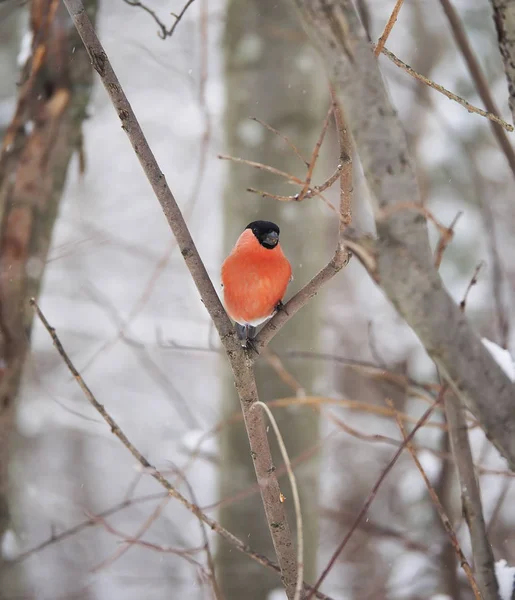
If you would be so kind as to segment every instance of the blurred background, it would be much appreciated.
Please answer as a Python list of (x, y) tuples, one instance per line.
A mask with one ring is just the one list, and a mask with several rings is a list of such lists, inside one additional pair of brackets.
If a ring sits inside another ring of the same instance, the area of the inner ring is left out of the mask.
[[(73, 137), (61, 126), (49, 140), (70, 140), (62, 180), (52, 179), (53, 207), (41, 251), (24, 265), (29, 277), (41, 280), (39, 303), (78, 370), (136, 447), (190, 499), (254, 549), (274, 558), (232, 379), (217, 336), (160, 209), (98, 77), (88, 72), (89, 64), (61, 6), (55, 10), (68, 50), (60, 67), (90, 100)], [(187, 7), (172, 35), (163, 36), (155, 15), (168, 31), (185, 5), (182, 0), (148, 0), (143, 7), (121, 0), (88, 2), (101, 40), (182, 211), (218, 292), (220, 265), (246, 224), (257, 218), (276, 221), (296, 278), (287, 293), (292, 295), (332, 258), (338, 228), (334, 213), (318, 198), (287, 204), (246, 191), (250, 187), (284, 196), (300, 190), (269, 172), (218, 157), (222, 154), (263, 163), (303, 178), (307, 170), (286, 141), (249, 117), (260, 119), (287, 136), (308, 159), (320, 134), (331, 100), (322, 64), (307, 40), (291, 4), (265, 0), (197, 0)], [(34, 322), (16, 403), (9, 421), (12, 434), (8, 454), (0, 450), (8, 474), (9, 517), (4, 517), (0, 598), (123, 600), (214, 597), (200, 523), (142, 471), (83, 396), (39, 322)], [(435, 370), (420, 344), (355, 259), (317, 297), (288, 323), (271, 344), (279, 360), (261, 359), (256, 373), (262, 401), (286, 400), (273, 407), (299, 480), (304, 521), (306, 580), (313, 582), (342, 540), (402, 438), (395, 420), (384, 413), (388, 398), (415, 423), (434, 396)], [(425, 204), (446, 227), (462, 211), (440, 270), (451, 295), (460, 301), (478, 263), (485, 263), (467, 304), (467, 315), (480, 335), (512, 351), (513, 292), (515, 287), (514, 171), (487, 121), (414, 79), (383, 56), (379, 59), (391, 96), (408, 133)], [(473, 596), (412, 457), (404, 452), (322, 587), (335, 600), (469, 598)], [(386, 46), (414, 69), (477, 106), (483, 106), (439, 1), (413, 0), (405, 3)], [(36, 126), (18, 106), (27, 82), (26, 63), (35, 44), (28, 13), (43, 2), (0, 1), (0, 129), (5, 153), (14, 131), (26, 144)], [(510, 471), (476, 425), (469, 430), (494, 557), (515, 565), (515, 498)], [(471, 549), (441, 410), (415, 438), (419, 457), (455, 528), (466, 556)], [(278, 577), (208, 532), (221, 597), (231, 600), (279, 600), (285, 597)], [(507, 88), (489, 2), (453, 2), (503, 118), (509, 121)], [(359, 166), (355, 159), (353, 226), (373, 233), (372, 210)], [(372, 40), (377, 40), (395, 4), (393, 0), (363, 0), (358, 3)], [(314, 173), (315, 184), (325, 181), (337, 167), (339, 151), (332, 121)], [(0, 193), (17, 165), (5, 160), (0, 173)], [(292, 499), (279, 455), (277, 461), (288, 509)], [(337, 204), (338, 182), (325, 195)], [(9, 196), (0, 194), (3, 212)], [(80, 67), (84, 79), (74, 81)], [(319, 399), (300, 405), (304, 397)]]

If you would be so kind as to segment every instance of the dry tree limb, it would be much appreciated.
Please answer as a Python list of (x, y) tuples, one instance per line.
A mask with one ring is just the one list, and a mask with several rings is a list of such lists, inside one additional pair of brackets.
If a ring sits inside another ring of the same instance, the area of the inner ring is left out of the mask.
[[(299, 494), (296, 480), (288, 453), (278, 425), (274, 416), (267, 404), (260, 401), (253, 404), (253, 409), (259, 406), (267, 415), (272, 425), (286, 469), (290, 483), (291, 488), (296, 519), (297, 533), (297, 563), (298, 569), (294, 600), (300, 600), (303, 589), (304, 559), (304, 537), (302, 515)], [(280, 500), (284, 503), (285, 497), (281, 494)]]
[[(343, 235), (352, 218), (352, 160), (350, 132), (345, 125), (341, 111), (338, 105), (337, 99), (333, 96), (332, 109), (335, 113), (335, 118), (340, 148), (340, 161), (339, 165), (341, 182), (340, 191), (339, 224), (339, 231), (334, 256), (329, 262), (311, 281), (286, 303), (283, 310), (277, 312), (274, 316), (262, 329), (256, 337), (255, 344), (258, 350), (266, 346), (280, 328), (313, 297), (317, 294), (320, 287), (330, 280), (343, 268), (350, 262), (351, 252), (344, 244)], [(319, 154), (314, 152), (312, 158), (312, 163)]]
[(382, 48), (382, 53), (392, 61), (396, 65), (413, 77), (435, 90), (441, 93), (451, 100), (455, 101), (466, 109), (470, 113), (474, 113), (486, 118), (500, 126), (507, 131), (514, 132), (514, 127), (501, 118), (494, 112), (481, 109), (473, 105), (461, 97), (448, 90), (442, 86), (414, 70), (412, 67), (405, 63), (394, 54), (386, 48)]
[[(151, 513), (139, 527), (135, 534), (131, 536), (121, 536), (125, 538), (125, 543), (119, 545), (113, 554), (109, 557), (103, 560), (89, 570), (93, 573), (98, 572), (110, 566), (127, 552), (133, 544), (138, 544), (142, 537), (159, 517), (164, 509), (168, 504), (170, 500), (170, 496), (167, 496), (157, 505)], [(93, 515), (86, 513), (91, 519)], [(105, 518), (102, 523), (106, 524)]]
[(186, 12), (194, 0), (188, 0), (178, 14), (172, 13), (170, 14), (175, 20), (172, 26), (168, 29), (166, 26), (157, 15), (157, 13), (145, 4), (137, 0), (123, 0), (127, 5), (140, 8), (151, 16), (159, 28), (158, 34), (161, 39), (165, 39), (172, 36), (176, 28)]
[(331, 93), (333, 110), (339, 142), (340, 152), (338, 168), (341, 169), (340, 180), (340, 232), (343, 236), (345, 229), (351, 225), (352, 219), (353, 181), (352, 143), (351, 136), (344, 121), (343, 115), (342, 111), (332, 87), (331, 88)]
[[(287, 183), (301, 186), (301, 191), (294, 195), (287, 196), (272, 193), (251, 187), (247, 187), (246, 191), (257, 194), (264, 198), (270, 198), (282, 202), (300, 202), (306, 199), (317, 196), (334, 212), (338, 214), (337, 210), (322, 193), (326, 189), (330, 187), (340, 177), (344, 167), (343, 162), (338, 164), (336, 170), (326, 181), (319, 185), (311, 186), (314, 169), (318, 160), (320, 149), (324, 139), (329, 123), (330, 117), (334, 109), (334, 104), (332, 103), (323, 124), (322, 130), (314, 148), (310, 162), (306, 161), (307, 171), (305, 179), (301, 179), (293, 174), (282, 171), (272, 166), (266, 164), (245, 159), (222, 154), (217, 155), (219, 159), (226, 160), (242, 164), (258, 169), (262, 170), (286, 179)], [(288, 137), (280, 134), (277, 130), (255, 118), (251, 118), (288, 142), (297, 156), (304, 162), (304, 160), (295, 145), (290, 141)]]
[[(204, 550), (206, 554), (206, 560), (208, 568), (208, 576), (216, 600), (223, 600), (223, 596), (215, 574), (215, 562), (211, 550), (205, 524), (203, 521), (199, 520), (199, 524), (203, 541)], [(174, 466), (173, 470), (174, 470), (180, 479), (187, 487), (191, 500), (195, 505), (199, 505), (195, 492), (184, 471), (179, 468)], [(303, 587), (303, 582), (301, 578), (300, 586)]]
[(320, 149), (323, 143), (333, 111), (333, 104), (331, 104), (324, 120), (321, 132), (313, 150), (305, 180), (304, 185), (300, 193), (297, 195), (296, 200), (300, 202), (305, 198), (306, 194), (310, 188), (314, 169), (318, 160)]
[[(500, 114), (490, 91), (488, 82), (470, 44), (462, 22), (451, 1), (452, 0), (440, 0), (442, 7), (451, 27), (454, 37), (466, 63), (475, 85), (476, 89), (486, 108), (489, 112), (498, 115)], [(496, 123), (490, 122), (492, 131), (508, 161), (511, 171), (515, 176), (515, 151), (506, 134), (502, 127)]]
[(105, 518), (132, 506), (156, 500), (161, 500), (169, 496), (168, 492), (159, 492), (157, 493), (149, 494), (135, 498), (127, 498), (95, 516), (92, 516), (74, 526), (59, 533), (53, 533), (49, 538), (38, 544), (22, 552), (12, 560), (13, 565), (24, 561), (30, 557), (55, 544), (65, 540), (75, 535), (88, 528), (95, 526), (98, 518)]
[(490, 0), (492, 5), (494, 20), (498, 37), (498, 45), (503, 61), (508, 86), (510, 110), (512, 114), (512, 118), (515, 124), (515, 0)]
[[(397, 422), (406, 443), (406, 445), (417, 467), (421, 474), (428, 489), (429, 494), (456, 553), (458, 560), (464, 571), (470, 584), (476, 600), (487, 600), (482, 595), (470, 566), (462, 550), (453, 527), (433, 487), (418, 458), (415, 450), (410, 442), (402, 421), (398, 418)], [(393, 403), (387, 400), (390, 407), (395, 410)]]
[(273, 127), (267, 123), (261, 120), (256, 117), (248, 117), (252, 120), (258, 123), (264, 127), (268, 130), (284, 140), (288, 144), (295, 154), (303, 163), (305, 167), (309, 168), (309, 161), (307, 161), (290, 139), (289, 137), (283, 134)]
[(431, 406), (426, 410), (408, 436), (400, 444), (398, 449), (381, 474), (366, 500), (362, 508), (356, 517), (348, 532), (333, 554), (329, 562), (318, 579), (306, 600), (311, 600), (314, 596), (336, 562), (341, 553), (367, 513), (370, 506), (375, 498), (380, 487), (396, 463), (407, 444), (412, 440), (416, 433), (427, 421), (437, 406), (441, 404), (446, 387), (442, 386), (439, 396)]
[[(445, 288), (433, 265), (425, 219), (415, 212), (399, 210), (391, 213), (390, 218), (376, 221), (378, 237), (374, 240), (346, 231), (346, 242), (417, 335), (453, 390), (480, 422), (489, 437), (502, 455), (507, 458), (511, 468), (515, 470), (515, 387), (485, 348)], [(351, 0), (294, 0), (306, 28), (321, 53), (359, 154), (370, 190), (381, 210), (396, 204), (420, 203), (420, 195), (405, 133), (386, 92), (377, 61)]]
[[(331, 187), (339, 177), (341, 178), (347, 163), (351, 163), (350, 153), (345, 153), (341, 143), (340, 160), (334, 173), (324, 182), (318, 185), (311, 185), (313, 172), (317, 162), (321, 146), (325, 137), (331, 115), (335, 109), (334, 97), (323, 124), (321, 132), (313, 151), (310, 161), (305, 159), (290, 139), (266, 123), (254, 117), (249, 118), (259, 123), (276, 135), (280, 137), (288, 143), (297, 157), (307, 166), (307, 173), (305, 179), (301, 179), (293, 174), (284, 172), (269, 165), (237, 157), (220, 154), (218, 158), (224, 160), (228, 160), (266, 171), (286, 179), (288, 183), (302, 186), (302, 190), (298, 194), (288, 196), (276, 194), (251, 187), (247, 187), (247, 191), (268, 198), (274, 199), (281, 202), (300, 202), (306, 199), (318, 196), (333, 212), (337, 213), (335, 207), (321, 193)], [(344, 130), (342, 117), (336, 124), (338, 132)], [(350, 224), (351, 215), (348, 211), (346, 225)], [(350, 181), (352, 184), (352, 169)]]
[[(207, 579), (207, 574), (202, 564), (198, 561), (192, 558), (191, 555), (199, 552), (203, 548), (182, 549), (166, 546), (162, 546), (143, 540), (137, 535), (134, 536), (128, 535), (109, 524), (106, 518), (92, 514), (86, 513), (92, 522), (101, 526), (109, 533), (117, 537), (121, 538), (122, 542), (121, 548), (127, 548), (132, 545), (136, 545), (151, 549), (158, 552), (172, 554), (183, 557), (187, 561), (203, 572)], [(93, 572), (98, 570), (107, 565), (107, 561), (99, 565), (93, 569)]]
[[(448, 425), (448, 433), (459, 480), (463, 513), (470, 533), (471, 545), (475, 568), (477, 583), (482, 595), (483, 600), (498, 600), (498, 584), (495, 572), (493, 552), (489, 540), (483, 512), (480, 489), (475, 470), (468, 434), (465, 409), (457, 397), (446, 397), (444, 404)], [(476, 268), (460, 304), (461, 311), (465, 311), (468, 294), (477, 281), (482, 262)]]
[(376, 57), (380, 55), (393, 28), (396, 22), (401, 8), (403, 4), (404, 0), (397, 0), (393, 10), (386, 25), (382, 34), (379, 39), (374, 52)]
[[(29, 22), (30, 54), (22, 68), (15, 111), (0, 144), (0, 424), (0, 540), (9, 525), (10, 486), (8, 469), (12, 450), (10, 439), (15, 419), (15, 404), (25, 358), (28, 352), (33, 313), (28, 304), (29, 297), (38, 295), (47, 260), (53, 228), (71, 160), (81, 143), (83, 123), (93, 84), (93, 72), (87, 55), (65, 9), (58, 0), (33, 0), (28, 11)], [(96, 16), (97, 0), (87, 0), (85, 4), (92, 18)], [(76, 46), (72, 62), (69, 55)]]
[[(87, 399), (93, 407), (102, 417), (110, 427), (111, 431), (129, 451), (146, 472), (167, 490), (168, 496), (177, 499), (185, 508), (222, 537), (231, 545), (263, 565), (276, 571), (280, 572), (280, 567), (261, 554), (255, 552), (215, 521), (202, 512), (198, 505), (189, 501), (164, 477), (162, 473), (151, 464), (130, 441), (123, 431), (105, 408), (97, 399), (87, 385), (67, 354), (55, 330), (50, 324), (34, 299), (31, 299), (31, 304), (41, 322), (51, 337), (56, 349)], [(327, 595), (316, 595), (323, 600), (331, 600)], [(313, 589), (305, 583), (304, 588), (307, 591)]]

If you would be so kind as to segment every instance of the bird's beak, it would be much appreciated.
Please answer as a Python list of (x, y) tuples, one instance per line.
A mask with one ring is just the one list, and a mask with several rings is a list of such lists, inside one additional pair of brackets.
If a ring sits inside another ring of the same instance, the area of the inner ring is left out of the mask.
[(279, 240), (279, 234), (274, 231), (270, 231), (266, 236), (262, 242), (266, 244), (273, 247), (273, 246), (278, 245), (277, 244)]

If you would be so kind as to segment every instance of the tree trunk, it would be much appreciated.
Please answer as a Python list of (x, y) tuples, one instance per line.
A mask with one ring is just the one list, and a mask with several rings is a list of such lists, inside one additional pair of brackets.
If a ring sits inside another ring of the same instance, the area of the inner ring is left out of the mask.
[[(298, 22), (290, 4), (264, 0), (230, 1), (225, 39), (227, 102), (226, 112), (227, 150), (231, 155), (265, 163), (303, 178), (307, 169), (285, 142), (248, 117), (255, 116), (287, 135), (309, 159), (321, 129), (325, 113), (330, 103), (325, 76), (320, 68), (320, 77), (313, 77), (312, 65), (318, 60)], [(276, 221), (281, 229), (281, 244), (292, 265), (295, 280), (288, 289), (287, 298), (323, 266), (332, 249), (324, 243), (327, 220), (332, 215), (319, 199), (313, 198), (297, 204), (287, 204), (249, 194), (245, 189), (253, 187), (280, 194), (293, 194), (301, 189), (283, 183), (274, 175), (239, 164), (230, 164), (225, 197), (224, 251), (226, 255), (247, 224), (256, 219)], [(279, 578), (221, 544), (218, 552), (219, 578), (226, 599), (264, 600), (272, 589), (282, 587)], [(229, 498), (255, 484), (255, 476), (243, 425), (228, 425), (221, 434), (221, 498)], [(258, 493), (223, 505), (220, 518), (224, 526), (262, 552), (273, 558), (273, 550), (260, 498)], [(304, 520), (305, 580), (314, 580), (318, 539), (318, 479), (317, 458), (310, 458), (296, 468)], [(319, 419), (314, 409), (293, 407), (274, 410), (291, 459), (316, 445), (319, 438)], [(288, 348), (317, 348), (320, 321), (317, 302), (311, 302), (274, 340), (273, 349), (279, 353)], [(261, 401), (294, 395), (262, 359), (255, 369)], [(285, 361), (285, 365), (307, 391), (312, 388), (316, 370), (306, 363), (297, 368)], [(225, 387), (223, 413), (224, 419), (239, 409), (232, 383), (228, 381)], [(288, 483), (284, 475), (282, 481), (292, 530), (295, 523)], [(271, 438), (276, 466), (283, 464), (274, 442)]]
[[(0, 459), (0, 537), (10, 525), (8, 468), (10, 457), (10, 435), (14, 425), (15, 405), (24, 359), (28, 350), (33, 313), (27, 300), (38, 295), (54, 224), (71, 156), (81, 149), (81, 128), (92, 87), (92, 68), (88, 57), (64, 6), (57, 0), (33, 0), (30, 9), (31, 52), (19, 78), (19, 94), (14, 116), (6, 131), (0, 156)], [(97, 0), (89, 0), (86, 5), (91, 17), (96, 17)]]

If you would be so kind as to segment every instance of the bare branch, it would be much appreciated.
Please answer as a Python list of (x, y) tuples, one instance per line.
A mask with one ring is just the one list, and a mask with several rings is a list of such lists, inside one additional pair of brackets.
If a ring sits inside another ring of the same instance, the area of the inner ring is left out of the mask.
[[(345, 228), (350, 225), (352, 217), (352, 160), (350, 132), (346, 128), (341, 111), (338, 106), (337, 99), (333, 96), (332, 108), (330, 112), (334, 110), (340, 148), (340, 161), (339, 165), (341, 182), (340, 189), (339, 232), (334, 256), (324, 268), (305, 286), (292, 298), (286, 304), (263, 328), (256, 337), (255, 344), (258, 351), (267, 345), (281, 327), (313, 297), (318, 293), (319, 289), (349, 263), (351, 256), (350, 249), (344, 246), (343, 235)], [(316, 159), (318, 152), (316, 147), (312, 157), (312, 164)], [(318, 142), (324, 141), (322, 134)], [(327, 128), (325, 121), (323, 131)]]
[(400, 445), (398, 449), (380, 476), (370, 493), (366, 501), (348, 532), (332, 556), (328, 564), (318, 579), (313, 589), (308, 596), (306, 600), (310, 600), (323, 582), (336, 562), (341, 553), (367, 513), (369, 508), (377, 494), (379, 489), (386, 477), (390, 472), (408, 443), (412, 440), (416, 433), (427, 421), (436, 407), (441, 403), (446, 390), (445, 386), (443, 386), (441, 392), (436, 400), (425, 412), (409, 434)]
[(178, 14), (170, 13), (175, 20), (172, 26), (168, 29), (155, 12), (145, 4), (137, 0), (124, 0), (124, 2), (130, 6), (137, 7), (148, 13), (159, 27), (158, 35), (162, 40), (172, 36), (176, 28), (186, 12), (194, 0), (188, 0), (181, 10)]
[(514, 132), (514, 127), (492, 112), (486, 111), (471, 104), (461, 97), (448, 90), (442, 86), (414, 70), (412, 67), (405, 63), (394, 54), (386, 48), (382, 48), (382, 53), (389, 58), (392, 62), (414, 78), (446, 96), (448, 98), (456, 102), (465, 108), (468, 112), (480, 115), (499, 125), (506, 130), (510, 132)]
[[(440, 278), (433, 266), (425, 220), (416, 211), (393, 211), (389, 218), (377, 221), (378, 240), (371, 240), (346, 231), (346, 242), (353, 242), (352, 249), (404, 318), (413, 329), (453, 390), (478, 419), (489, 437), (513, 469), (515, 465), (515, 387), (485, 348), (444, 287)], [(363, 28), (350, 0), (295, 0), (305, 25), (324, 58), (333, 85), (350, 127), (370, 189), (381, 209), (399, 204), (420, 203), (420, 194), (404, 131), (387, 95), (377, 63)]]
[[(400, 429), (406, 442), (406, 445), (417, 467), (421, 474), (428, 489), (429, 494), (445, 529), (451, 541), (453, 547), (457, 555), (460, 564), (465, 572), (475, 596), (476, 600), (485, 600), (482, 595), (474, 577), (472, 570), (462, 550), (453, 527), (437, 495), (418, 458), (415, 450), (409, 440), (401, 420), (397, 420)], [(393, 403), (388, 402), (391, 408), (394, 408)]]
[[(482, 506), (481, 494), (475, 471), (468, 433), (465, 410), (458, 398), (454, 397), (447, 397), (444, 404), (447, 420), (452, 452), (458, 475), (460, 485), (463, 514), (469, 529), (477, 581), (483, 600), (498, 600), (498, 584), (495, 572), (493, 551), (489, 542)], [(476, 269), (468, 285), (460, 305), (461, 310), (465, 311), (467, 299), (471, 289), (477, 282), (478, 273), (482, 265), (481, 263)]]
[(513, 120), (515, 123), (515, 2), (512, 0), (490, 0), (492, 5), (494, 20), (498, 36), (498, 43), (504, 66), (508, 86), (509, 96), (509, 104)]
[[(492, 97), (487, 80), (473, 51), (460, 18), (453, 5), (451, 0), (439, 0), (451, 26), (457, 44), (464, 58), (473, 80), (477, 91), (483, 102), (487, 110), (491, 113), (499, 115), (499, 111)], [(491, 129), (501, 148), (506, 157), (513, 175), (515, 176), (515, 151), (506, 134), (501, 127), (496, 123), (491, 122)]]
[(401, 8), (403, 4), (404, 0), (397, 0), (396, 3), (382, 34), (379, 39), (375, 49), (375, 57), (379, 56), (382, 51), (391, 32), (396, 22)]
[[(260, 407), (267, 415), (273, 427), (288, 475), (292, 492), (294, 506), (296, 518), (297, 532), (297, 548), (298, 558), (297, 556), (298, 569), (294, 600), (300, 600), (303, 588), (303, 575), (304, 571), (303, 558), (304, 539), (301, 507), (296, 479), (292, 467), (285, 444), (278, 425), (274, 416), (269, 407), (264, 403), (260, 401), (254, 404), (253, 408)], [(281, 495), (281, 502), (284, 502), (284, 496)]]
[(268, 130), (284, 140), (291, 148), (295, 154), (303, 163), (305, 167), (309, 167), (309, 162), (302, 155), (298, 149), (293, 143), (288, 136), (285, 135), (280, 132), (267, 123), (261, 120), (256, 117), (248, 117), (252, 120), (258, 123), (264, 127)]

